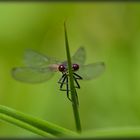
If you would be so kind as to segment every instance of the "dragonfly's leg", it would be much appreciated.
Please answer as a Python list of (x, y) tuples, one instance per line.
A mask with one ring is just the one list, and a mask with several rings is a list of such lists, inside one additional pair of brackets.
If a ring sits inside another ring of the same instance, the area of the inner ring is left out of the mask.
[(79, 105), (79, 102), (77, 92), (74, 93), (76, 93), (77, 105)]
[[(79, 105), (78, 94), (77, 96), (77, 91), (75, 89), (75, 93), (77, 105)], [(71, 100), (72, 102), (72, 99)]]
[(79, 79), (81, 79), (79, 80), (84, 79), (82, 77), (75, 73), (73, 73), (76, 77), (74, 78)]
[(75, 82), (77, 86), (75, 87), (78, 88), (80, 89), (80, 86), (75, 76), (73, 76)]
[(60, 86), (60, 90), (62, 91), (66, 91), (66, 89), (63, 89), (63, 86), (65, 81), (67, 77), (67, 76), (66, 74), (63, 78), (63, 79)]
[(66, 85), (67, 97), (71, 102), (72, 100), (69, 96), (69, 90), (70, 92), (69, 87), (68, 81), (68, 77), (67, 75), (66, 81)]
[(59, 83), (61, 84), (63, 80), (66, 75), (66, 73), (62, 75), (58, 82)]

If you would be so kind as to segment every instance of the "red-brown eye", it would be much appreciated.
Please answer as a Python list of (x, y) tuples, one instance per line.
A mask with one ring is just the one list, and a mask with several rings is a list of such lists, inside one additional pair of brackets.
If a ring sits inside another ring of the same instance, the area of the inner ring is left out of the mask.
[(74, 71), (78, 70), (79, 69), (79, 65), (77, 64), (73, 64), (72, 67)]
[(59, 65), (58, 69), (60, 72), (64, 72), (66, 68), (65, 67), (62, 63), (61, 65)]

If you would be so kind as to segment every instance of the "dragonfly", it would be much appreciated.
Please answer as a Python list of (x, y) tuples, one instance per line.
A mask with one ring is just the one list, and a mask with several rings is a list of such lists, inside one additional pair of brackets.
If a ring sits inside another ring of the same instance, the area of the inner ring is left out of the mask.
[[(55, 73), (55, 72), (59, 72), (63, 74), (62, 75), (58, 81), (58, 82), (60, 85), (60, 90), (62, 91), (66, 91), (67, 95), (67, 97), (71, 102), (72, 100), (70, 96), (69, 77), (68, 69), (68, 65), (67, 61), (61, 61), (52, 57), (48, 57), (48, 56), (35, 51), (30, 49), (29, 49), (25, 52), (24, 57), (25, 66), (21, 67), (16, 67), (12, 69), (12, 74), (13, 78), (19, 81), (27, 83), (41, 83), (49, 80)], [(75, 88), (80, 89), (80, 84), (77, 82), (80, 80), (90, 80), (95, 78), (99, 76), (104, 72), (105, 66), (104, 62), (100, 62), (92, 63), (85, 65), (86, 56), (86, 52), (84, 47), (81, 47), (77, 49), (77, 50), (71, 58), (72, 64), (73, 77), (75, 86)], [(78, 98), (77, 94), (76, 97)]]

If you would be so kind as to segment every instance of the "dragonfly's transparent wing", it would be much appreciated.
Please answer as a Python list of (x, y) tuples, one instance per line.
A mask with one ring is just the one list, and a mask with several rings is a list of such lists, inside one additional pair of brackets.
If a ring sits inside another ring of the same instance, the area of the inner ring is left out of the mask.
[(27, 49), (25, 52), (24, 57), (24, 61), (26, 65), (26, 66), (33, 67), (38, 67), (36, 68), (40, 67), (39, 68), (47, 67), (47, 65), (51, 64), (55, 64), (59, 62), (56, 60), (56, 59), (48, 57), (47, 56), (37, 52), (30, 49)]
[(54, 74), (54, 70), (53, 72), (50, 68), (38, 68), (24, 67), (20, 67), (18, 68), (13, 68), (12, 70), (12, 74), (13, 78), (19, 81), (30, 83), (38, 83), (43, 82), (50, 79), (53, 75)]
[(80, 47), (75, 53), (72, 57), (72, 63), (77, 63), (75, 64), (83, 65), (85, 63), (86, 57), (86, 53), (84, 47)]
[(105, 64), (102, 62), (96, 62), (98, 63), (94, 63), (86, 65), (81, 66), (77, 72), (76, 73), (80, 75), (84, 80), (89, 80), (97, 77), (104, 72), (105, 68)]

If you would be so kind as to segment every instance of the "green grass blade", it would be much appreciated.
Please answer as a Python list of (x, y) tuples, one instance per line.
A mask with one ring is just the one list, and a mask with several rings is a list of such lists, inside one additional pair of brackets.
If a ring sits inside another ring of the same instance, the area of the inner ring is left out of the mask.
[(76, 128), (78, 132), (81, 132), (81, 127), (80, 118), (78, 110), (78, 106), (76, 94), (77, 94), (76, 91), (74, 84), (73, 73), (71, 66), (72, 66), (70, 53), (68, 39), (67, 35), (66, 24), (64, 23), (65, 40), (66, 49), (67, 59), (68, 64), (68, 68), (70, 83), (71, 96), (72, 102), (73, 111), (75, 120)]
[(18, 120), (19, 119), (15, 119), (6, 115), (0, 113), (0, 119), (4, 120), (5, 121), (20, 127), (30, 131), (41, 136), (48, 137), (56, 137), (54, 136), (39, 129), (37, 129), (37, 128), (32, 126), (28, 124)]
[(5, 121), (10, 122), (10, 123), (18, 126), (22, 128), (26, 129), (42, 136), (49, 137), (60, 137), (77, 136), (77, 133), (76, 133), (72, 131), (56, 125), (51, 123), (44, 120), (39, 119), (29, 115), (23, 113), (16, 110), (12, 109), (11, 108), (0, 105), (0, 119), (1, 119)]

